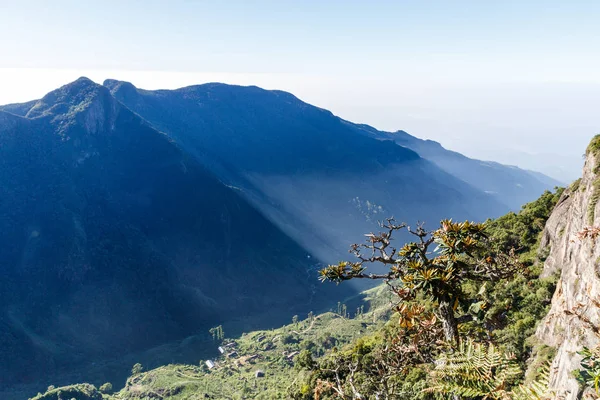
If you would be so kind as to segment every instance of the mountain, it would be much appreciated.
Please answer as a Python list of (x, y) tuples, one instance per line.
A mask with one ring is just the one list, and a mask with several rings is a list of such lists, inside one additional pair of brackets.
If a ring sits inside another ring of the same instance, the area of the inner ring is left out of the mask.
[(170, 138), (227, 183), (241, 189), (244, 196), (298, 242), (328, 261), (333, 261), (343, 255), (348, 246), (365, 232), (377, 229), (375, 220), (394, 215), (398, 220), (431, 222), (448, 217), (479, 220), (502, 214), (510, 208), (495, 197), (454, 176), (409, 148), (364, 135), (358, 128), (327, 111), (310, 105), (285, 92), (213, 83), (174, 90), (151, 91), (135, 88), (131, 83), (109, 80), (103, 83), (116, 98)]
[(154, 346), (227, 321), (266, 314), (271, 325), (281, 312), (287, 318), (291, 309), (306, 310), (324, 304), (327, 297), (336, 298), (347, 289), (333, 292), (316, 287), (315, 259), (240, 196), (239, 190), (226, 186), (164, 134), (157, 131), (115, 99), (106, 88), (83, 78), (45, 95), (41, 100), (18, 107), (6, 107), (0, 113), (0, 258), (0, 386), (18, 382), (41, 381), (45, 373), (69, 369), (91, 358), (103, 359)]
[(100, 361), (151, 348), (227, 322), (240, 332), (250, 327), (271, 327), (286, 315), (317, 310), (357, 290), (344, 284), (338, 288), (319, 286), (315, 271), (320, 264), (346, 259), (348, 244), (361, 241), (364, 233), (377, 230), (377, 220), (392, 216), (411, 223), (422, 221), (433, 227), (441, 218), (481, 220), (502, 214), (511, 207), (409, 147), (365, 133), (365, 127), (352, 124), (284, 92), (218, 84), (199, 85), (171, 91), (149, 91), (135, 88), (131, 83), (108, 80), (102, 87), (83, 77), (32, 102), (0, 106), (0, 238), (3, 244), (0, 250), (0, 386), (21, 382), (42, 382), (45, 374), (73, 370), (91, 359)]
[(348, 125), (353, 127), (367, 136), (376, 138), (380, 140), (390, 140), (400, 145), (413, 150), (426, 159), (432, 162), (447, 172), (477, 188), (482, 191), (493, 195), (501, 202), (507, 205), (513, 210), (517, 210), (524, 204), (536, 198), (545, 190), (564, 185), (562, 183), (541, 173), (522, 169), (514, 166), (509, 166), (494, 162), (471, 159), (459, 153), (445, 149), (440, 143), (430, 140), (423, 140), (415, 137), (403, 131), (391, 132), (383, 132), (367, 125), (356, 125), (348, 122)]

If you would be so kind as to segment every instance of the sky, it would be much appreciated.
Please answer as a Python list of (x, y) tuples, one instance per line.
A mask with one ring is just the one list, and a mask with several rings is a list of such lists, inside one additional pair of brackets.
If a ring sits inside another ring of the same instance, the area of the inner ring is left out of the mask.
[(100, 83), (107, 78), (126, 80), (146, 89), (170, 88), (215, 81), (290, 91), (303, 100), (329, 110), (346, 119), (389, 131), (404, 130), (418, 137), (437, 140), (446, 147), (476, 158), (489, 159), (542, 171), (566, 182), (579, 177), (585, 146), (600, 129), (600, 1), (515, 1), (411, 0), (379, 1), (253, 0), (240, 1), (126, 0), (84, 1), (0, 0), (0, 104), (32, 100), (83, 75)]

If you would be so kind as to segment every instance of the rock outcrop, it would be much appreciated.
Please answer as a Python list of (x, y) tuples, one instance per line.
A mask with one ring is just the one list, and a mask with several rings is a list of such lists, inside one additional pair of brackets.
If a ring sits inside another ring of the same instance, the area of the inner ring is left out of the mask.
[(593, 347), (600, 341), (593, 328), (600, 325), (600, 277), (599, 273), (600, 253), (600, 239), (591, 234), (583, 234), (592, 227), (600, 227), (600, 208), (597, 200), (600, 195), (600, 164), (600, 154), (594, 150), (594, 142), (599, 140), (597, 136), (588, 149), (581, 179), (572, 184), (563, 194), (546, 224), (540, 244), (540, 252), (547, 255), (543, 274), (547, 276), (556, 273), (561, 273), (553, 298), (550, 311), (537, 329), (536, 335), (543, 343), (556, 349), (556, 355), (551, 366), (550, 386), (564, 395), (566, 400), (578, 399), (583, 395), (582, 391), (572, 372), (580, 368), (581, 357), (578, 353), (584, 346)]

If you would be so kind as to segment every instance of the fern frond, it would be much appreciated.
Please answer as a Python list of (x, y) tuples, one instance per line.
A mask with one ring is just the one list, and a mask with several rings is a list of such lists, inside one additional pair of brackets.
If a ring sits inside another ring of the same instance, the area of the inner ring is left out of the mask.
[(437, 362), (431, 377), (433, 383), (424, 392), (446, 395), (457, 395), (466, 399), (480, 398), (484, 399), (511, 400), (511, 394), (508, 390), (510, 383), (517, 379), (522, 373), (520, 367), (511, 355), (502, 354), (493, 344), (485, 345), (469, 340), (461, 343), (458, 349), (452, 353), (442, 355)]
[(557, 390), (551, 390), (549, 386), (550, 369), (548, 365), (545, 365), (541, 368), (540, 375), (536, 380), (525, 385), (521, 385), (514, 390), (513, 399), (516, 400), (552, 400), (564, 398)]

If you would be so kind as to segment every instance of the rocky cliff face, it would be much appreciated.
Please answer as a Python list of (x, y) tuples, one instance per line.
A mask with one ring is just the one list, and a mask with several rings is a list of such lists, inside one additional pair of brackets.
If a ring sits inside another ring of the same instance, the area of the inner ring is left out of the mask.
[(577, 399), (582, 396), (581, 390), (571, 371), (579, 369), (581, 357), (577, 353), (584, 346), (592, 347), (598, 344), (599, 340), (591, 326), (600, 326), (600, 275), (599, 271), (600, 255), (600, 238), (582, 237), (582, 232), (591, 227), (600, 227), (600, 208), (598, 203), (600, 175), (597, 166), (600, 161), (600, 155), (596, 152), (588, 150), (581, 180), (575, 183), (563, 194), (546, 225), (541, 242), (540, 252), (548, 254), (544, 268), (544, 276), (560, 272), (560, 277), (549, 313), (539, 326), (536, 335), (544, 343), (555, 348), (557, 352), (551, 367), (551, 387), (558, 390), (565, 395), (566, 400)]

